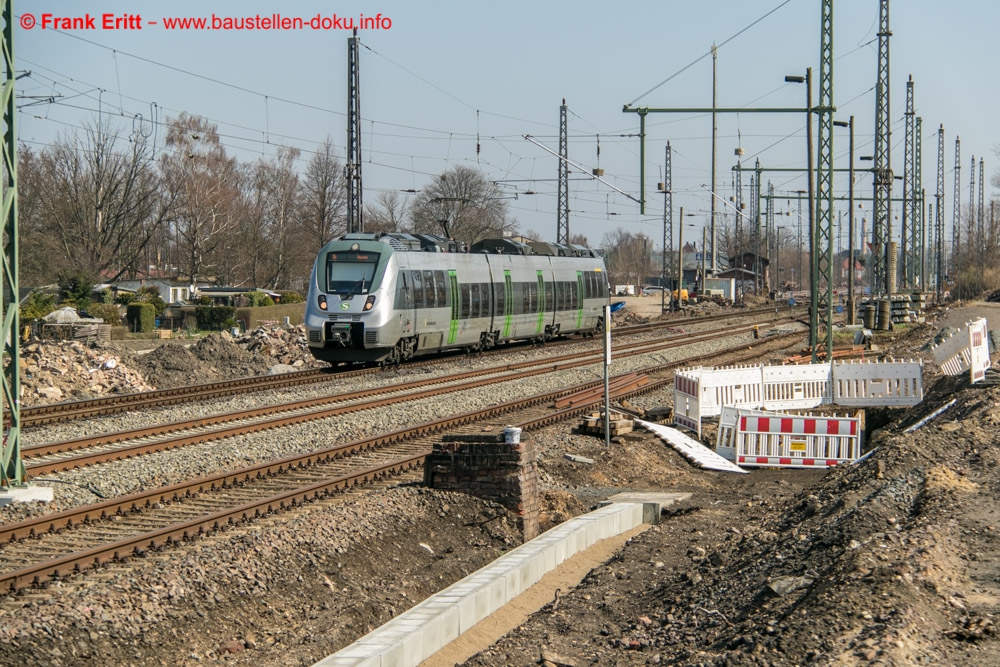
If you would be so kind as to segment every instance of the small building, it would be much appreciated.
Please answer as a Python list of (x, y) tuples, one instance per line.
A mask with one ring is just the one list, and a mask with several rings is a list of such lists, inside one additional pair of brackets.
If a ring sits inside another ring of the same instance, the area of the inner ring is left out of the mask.
[(267, 295), (276, 303), (280, 302), (281, 296), (279, 293), (269, 290), (261, 288), (247, 287), (205, 287), (197, 289), (197, 296), (202, 296), (210, 298), (214, 306), (224, 306), (245, 307), (247, 304), (245, 295), (250, 292), (261, 292)]
[[(136, 293), (145, 288), (154, 287), (158, 290), (160, 298), (166, 303), (190, 302), (192, 298), (192, 286), (190, 282), (158, 278), (154, 279), (128, 280), (120, 281), (112, 285), (112, 289)], [(196, 287), (195, 292), (200, 291), (204, 287)]]

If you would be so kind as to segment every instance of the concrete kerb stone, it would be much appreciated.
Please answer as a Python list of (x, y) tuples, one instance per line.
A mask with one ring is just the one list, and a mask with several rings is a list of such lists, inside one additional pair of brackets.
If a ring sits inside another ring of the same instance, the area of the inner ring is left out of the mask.
[[(349, 646), (317, 663), (315, 667), (414, 667), (537, 582), (547, 573), (577, 553), (585, 550), (601, 540), (635, 528), (652, 514), (647, 504), (630, 500), (604, 506), (588, 514), (572, 519), (502, 556), (493, 563), (425, 600)], [(658, 519), (658, 504), (655, 511)]]

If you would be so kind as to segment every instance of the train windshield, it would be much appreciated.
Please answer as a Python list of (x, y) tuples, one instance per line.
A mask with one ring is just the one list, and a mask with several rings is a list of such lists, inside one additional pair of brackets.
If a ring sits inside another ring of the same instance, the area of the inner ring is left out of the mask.
[(364, 294), (370, 290), (373, 278), (379, 259), (379, 253), (355, 252), (328, 253), (326, 276), (327, 280), (326, 293), (349, 294)]

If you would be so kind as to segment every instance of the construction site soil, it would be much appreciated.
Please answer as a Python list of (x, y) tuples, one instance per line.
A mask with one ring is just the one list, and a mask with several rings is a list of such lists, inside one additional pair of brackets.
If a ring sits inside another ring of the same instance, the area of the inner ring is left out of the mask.
[[(928, 347), (944, 331), (983, 316), (1000, 329), (1000, 304), (975, 304), (939, 312), (930, 321), (876, 338), (881, 354), (925, 358), (925, 400), (913, 409), (867, 411), (866, 460), (828, 471), (762, 469), (743, 475), (698, 470), (651, 435), (640, 431), (617, 438), (611, 445), (562, 425), (532, 434), (540, 452), (545, 528), (587, 510), (618, 491), (687, 491), (691, 499), (665, 509), (661, 523), (631, 538), (616, 555), (464, 664), (485, 667), (517, 665), (971, 665), (1000, 665), (996, 620), (1000, 607), (1000, 450), (1000, 386), (971, 386), (967, 378), (941, 376)], [(518, 544), (513, 518), (498, 506), (409, 484), (352, 499), (346, 504), (308, 506), (144, 559), (39, 591), (0, 599), (0, 664), (38, 665), (311, 664)], [(669, 391), (636, 399), (636, 409), (669, 405)], [(902, 431), (954, 399), (949, 410), (910, 434)], [(593, 459), (592, 464), (569, 461), (566, 453)]]

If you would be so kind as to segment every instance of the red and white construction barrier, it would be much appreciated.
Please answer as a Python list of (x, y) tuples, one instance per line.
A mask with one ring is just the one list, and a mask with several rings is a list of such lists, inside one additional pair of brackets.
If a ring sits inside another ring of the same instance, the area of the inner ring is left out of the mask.
[(984, 380), (986, 371), (991, 365), (989, 354), (988, 335), (988, 324), (985, 318), (966, 323), (966, 329), (950, 336), (932, 349), (932, 353), (946, 375), (958, 375), (969, 370), (972, 384)]
[(726, 407), (721, 417), (716, 452), (744, 467), (764, 467), (823, 468), (854, 462), (861, 456), (862, 436), (859, 418), (846, 416), (806, 415), (795, 416)]
[(918, 361), (887, 362), (839, 362), (799, 366), (765, 366), (722, 368), (690, 368), (675, 373), (674, 423), (693, 430), (700, 435), (702, 418), (720, 416), (724, 407), (735, 407), (752, 410), (801, 410), (828, 404), (858, 407), (889, 406), (914, 406), (922, 400), (922, 363)]

